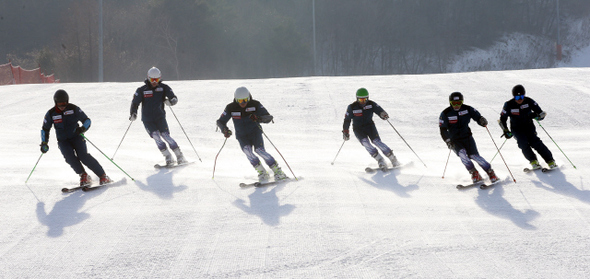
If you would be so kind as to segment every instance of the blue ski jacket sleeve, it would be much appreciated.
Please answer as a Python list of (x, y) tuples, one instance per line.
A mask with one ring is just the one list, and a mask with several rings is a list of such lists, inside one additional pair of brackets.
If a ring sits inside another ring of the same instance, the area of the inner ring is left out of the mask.
[(441, 113), (439, 117), (439, 125), (441, 137), (445, 142), (448, 139), (455, 140), (459, 140), (468, 138), (472, 136), (472, 133), (469, 127), (470, 120), (478, 121), (482, 117), (480, 113), (474, 108), (470, 106), (463, 104), (460, 109), (456, 111), (450, 106), (445, 109)]
[(55, 128), (57, 141), (64, 140), (73, 138), (79, 135), (75, 133), (76, 128), (80, 127), (78, 122), (81, 122), (83, 127), (87, 130), (91, 127), (91, 121), (83, 111), (77, 106), (73, 104), (68, 104), (64, 110), (62, 111), (55, 107), (49, 109), (44, 118), (41, 133), (41, 138), (42, 142), (48, 142), (50, 134), (50, 130), (52, 126)]
[(353, 129), (359, 129), (365, 126), (374, 125), (373, 114), (379, 114), (385, 110), (375, 102), (370, 99), (363, 107), (357, 100), (348, 106), (345, 115), (343, 125), (343, 130), (348, 130), (352, 121)]
[(167, 98), (172, 99), (177, 97), (169, 86), (161, 82), (156, 87), (152, 87), (147, 79), (144, 86), (138, 88), (134, 94), (130, 109), (130, 114), (137, 114), (138, 108), (141, 103), (142, 109), (141, 120), (145, 122), (154, 121), (166, 117), (164, 102)]
[(536, 131), (536, 129), (533, 120), (533, 115), (538, 114), (542, 112), (542, 110), (538, 104), (532, 99), (526, 96), (523, 101), (520, 105), (513, 99), (506, 102), (503, 107), (500, 118), (500, 125), (504, 128), (508, 128), (507, 123), (508, 118), (510, 118), (510, 130), (514, 131), (527, 132), (532, 132)]
[[(267, 123), (272, 122), (273, 118), (259, 101), (255, 100), (251, 100), (247, 104), (245, 108), (243, 108), (235, 101), (227, 105), (217, 122), (217, 126), (223, 131), (227, 126), (228, 121), (232, 118), (234, 126), (236, 137), (237, 138), (253, 133), (263, 133), (258, 123)], [(254, 122), (253, 118), (258, 120)]]

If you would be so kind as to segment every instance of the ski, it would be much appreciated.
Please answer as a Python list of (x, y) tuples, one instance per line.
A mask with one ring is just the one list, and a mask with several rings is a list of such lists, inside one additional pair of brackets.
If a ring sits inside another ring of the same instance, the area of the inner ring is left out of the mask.
[(544, 173), (549, 172), (553, 170), (557, 169), (557, 167), (553, 168), (543, 168), (540, 170)]
[(91, 185), (84, 185), (86, 186), (81, 186), (70, 188), (62, 188), (62, 193), (69, 193), (74, 192), (78, 190), (82, 190), (84, 187), (88, 187)]
[(456, 185), (456, 188), (459, 189), (464, 189), (469, 188), (480, 185), (484, 185), (484, 182), (482, 181), (480, 181), (475, 183), (464, 185), (460, 184)]
[(256, 182), (250, 183), (241, 183), (239, 184), (240, 188), (259, 187), (263, 187), (275, 185), (292, 180), (291, 178), (287, 178), (277, 181)]
[(164, 169), (162, 168), (170, 169), (187, 165), (195, 163), (193, 162), (186, 162), (188, 163), (176, 164), (170, 166), (157, 164), (154, 165), (154, 168), (159, 169)]
[(366, 167), (365, 170), (368, 173), (373, 173), (379, 171), (388, 172), (392, 170), (401, 168), (403, 166), (401, 165), (397, 165), (399, 166), (384, 168), (380, 168)]
[(545, 168), (537, 168), (533, 169), (529, 168), (524, 168), (523, 171), (524, 172), (526, 173), (538, 170), (541, 170)]
[(489, 184), (484, 184), (480, 185), (480, 189), (483, 189), (484, 190), (494, 186), (496, 184), (500, 182), (500, 180), (498, 180)]
[(108, 183), (103, 184), (96, 186), (86, 186), (80, 188), (85, 192), (91, 191), (106, 187), (107, 186), (112, 186), (124, 184), (126, 183), (126, 178), (124, 178), (118, 181), (112, 181)]

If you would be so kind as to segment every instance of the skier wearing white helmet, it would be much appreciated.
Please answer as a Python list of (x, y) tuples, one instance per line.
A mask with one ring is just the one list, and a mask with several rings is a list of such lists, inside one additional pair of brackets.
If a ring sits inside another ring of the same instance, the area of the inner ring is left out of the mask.
[(260, 155), (268, 166), (273, 170), (275, 181), (288, 178), (278, 165), (276, 161), (269, 153), (265, 151), (262, 135), (262, 130), (259, 123), (267, 123), (271, 122), (273, 118), (259, 101), (253, 99), (250, 93), (246, 87), (238, 87), (234, 93), (234, 101), (227, 105), (221, 116), (217, 121), (217, 125), (227, 139), (232, 135), (232, 131), (226, 126), (230, 118), (233, 120), (236, 136), (242, 150), (258, 173), (258, 177), (261, 182), (267, 181), (270, 176), (260, 162), (260, 160), (254, 153)]
[(177, 143), (170, 135), (169, 128), (166, 119), (166, 113), (163, 105), (172, 106), (176, 104), (178, 100), (172, 89), (167, 85), (162, 83), (160, 69), (153, 67), (148, 70), (146, 81), (144, 81), (145, 85), (137, 89), (132, 100), (130, 111), (130, 121), (136, 120), (139, 105), (142, 104), (142, 114), (141, 119), (147, 132), (155, 141), (158, 148), (165, 158), (167, 168), (175, 164), (173, 157), (166, 144), (167, 143), (174, 153), (178, 164), (187, 163)]

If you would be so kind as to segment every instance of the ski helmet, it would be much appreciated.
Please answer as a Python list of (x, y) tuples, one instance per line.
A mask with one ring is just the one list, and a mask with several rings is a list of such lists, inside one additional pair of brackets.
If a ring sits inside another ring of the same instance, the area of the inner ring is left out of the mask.
[(251, 95), (247, 88), (245, 87), (240, 87), (238, 88), (237, 88), (234, 94), (234, 100), (237, 102), (242, 99), (247, 99), (248, 102), (251, 98)]
[(356, 91), (356, 96), (357, 100), (359, 98), (369, 98), (369, 94), (367, 89), (363, 88), (361, 88)]
[(449, 102), (456, 101), (464, 101), (463, 95), (459, 92), (454, 92), (450, 94), (449, 98)]
[(55, 104), (62, 103), (69, 103), (69, 97), (66, 91), (62, 89), (60, 89), (56, 91), (53, 98), (55, 103)]
[(161, 78), (161, 73), (159, 69), (155, 67), (153, 67), (149, 69), (147, 74), (148, 78), (153, 78), (151, 79), (159, 78), (157, 79)]
[(512, 90), (512, 95), (515, 96), (525, 95), (525, 89), (521, 84), (514, 86)]

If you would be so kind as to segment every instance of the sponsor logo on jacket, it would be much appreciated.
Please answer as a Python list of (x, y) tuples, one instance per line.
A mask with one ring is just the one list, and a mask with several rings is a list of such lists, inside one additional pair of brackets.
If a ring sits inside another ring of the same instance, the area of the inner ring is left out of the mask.
[(232, 112), (231, 115), (233, 119), (241, 119), (241, 112)]
[(462, 110), (464, 111), (459, 111), (458, 114), (460, 116), (467, 115), (468, 114), (468, 110)]
[(511, 109), (510, 113), (513, 115), (520, 115), (520, 110), (518, 109)]
[(64, 115), (73, 115), (74, 113), (74, 111), (72, 110), (66, 110), (68, 111), (64, 111)]
[(244, 110), (247, 112), (252, 112), (256, 111), (256, 107), (248, 107)]
[(450, 124), (456, 124), (458, 121), (458, 116), (449, 116), (448, 119)]
[(63, 121), (62, 115), (56, 115), (52, 117), (54, 123), (62, 123)]
[(153, 91), (151, 90), (146, 90), (148, 91), (144, 91), (143, 94), (144, 98), (149, 98), (153, 97)]
[(357, 109), (352, 111), (354, 116), (362, 116), (363, 114), (363, 110), (361, 109)]

